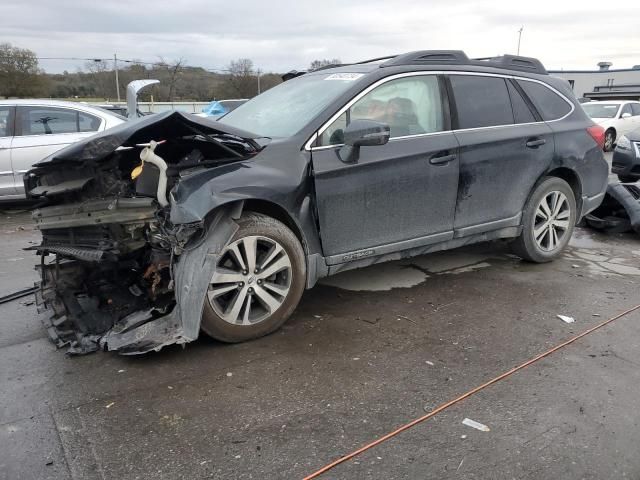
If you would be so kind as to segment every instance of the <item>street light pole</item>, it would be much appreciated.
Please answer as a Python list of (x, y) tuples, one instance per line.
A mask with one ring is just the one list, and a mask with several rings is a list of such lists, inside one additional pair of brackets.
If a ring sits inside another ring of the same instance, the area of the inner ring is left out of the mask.
[(121, 101), (120, 94), (119, 85), (118, 70), (117, 57), (115, 53), (114, 54), (114, 63), (115, 77), (116, 85), (117, 97), (117, 101), (119, 102)]
[(259, 68), (257, 71), (257, 78), (258, 96), (261, 92), (261, 84), (260, 82), (261, 72)]
[(518, 31), (519, 35), (518, 39), (517, 54), (518, 56), (520, 53), (520, 48), (522, 32), (524, 27), (522, 25), (521, 27)]

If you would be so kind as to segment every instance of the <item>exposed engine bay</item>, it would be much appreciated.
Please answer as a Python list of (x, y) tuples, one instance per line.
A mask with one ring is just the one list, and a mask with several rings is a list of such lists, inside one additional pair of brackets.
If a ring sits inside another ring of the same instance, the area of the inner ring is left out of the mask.
[(211, 275), (211, 252), (204, 251), (203, 241), (213, 227), (225, 242), (233, 233), (233, 224), (222, 214), (182, 216), (176, 214), (176, 202), (171, 193), (184, 179), (193, 179), (205, 170), (248, 160), (262, 148), (264, 139), (186, 114), (167, 112), (124, 124), (63, 149), (37, 165), (25, 175), (25, 186), (29, 197), (40, 201), (33, 211), (33, 219), (42, 233), (42, 244), (30, 248), (40, 256), (39, 268), (41, 279), (36, 297), (39, 309), (51, 311), (46, 324), (50, 336), (58, 347), (68, 347), (69, 354), (84, 354), (103, 348), (125, 354), (146, 353), (172, 343), (185, 343), (196, 338), (205, 292), (196, 291), (207, 287), (206, 275)]

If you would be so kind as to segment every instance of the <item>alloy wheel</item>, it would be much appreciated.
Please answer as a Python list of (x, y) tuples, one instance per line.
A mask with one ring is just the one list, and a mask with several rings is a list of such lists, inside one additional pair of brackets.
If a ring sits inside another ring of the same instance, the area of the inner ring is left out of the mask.
[(292, 268), (291, 261), (285, 249), (275, 240), (262, 236), (247, 236), (234, 241), (226, 246), (219, 258), (215, 272), (211, 279), (207, 295), (212, 308), (221, 319), (233, 325), (253, 325), (268, 319), (284, 302), (291, 287), (292, 277)]
[(535, 213), (533, 234), (536, 243), (539, 248), (545, 252), (549, 252), (553, 251), (561, 245), (569, 229), (569, 224), (571, 216), (570, 204), (565, 194), (559, 191), (551, 191), (543, 197), (538, 206)]

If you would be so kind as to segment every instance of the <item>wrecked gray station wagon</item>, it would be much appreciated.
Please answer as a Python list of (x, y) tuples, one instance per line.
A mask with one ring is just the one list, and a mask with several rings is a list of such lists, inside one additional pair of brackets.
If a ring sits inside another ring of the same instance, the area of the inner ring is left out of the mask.
[(38, 306), (51, 312), (47, 328), (55, 343), (78, 355), (102, 348), (125, 354), (142, 353), (195, 340), (201, 331), (224, 342), (238, 342), (266, 335), (281, 326), (294, 311), (305, 288), (311, 288), (319, 278), (349, 269), (487, 240), (510, 239), (515, 252), (527, 261), (548, 262), (562, 253), (578, 220), (602, 203), (609, 170), (601, 152), (605, 133), (588, 118), (564, 81), (549, 76), (537, 59), (510, 56), (473, 61), (460, 51), (423, 51), (305, 73), (293, 72), (290, 80), (254, 98), (216, 122), (177, 112), (168, 112), (125, 123), (57, 152), (24, 175), (27, 195), (41, 201), (32, 214), (42, 234), (42, 244), (31, 248), (40, 254)]

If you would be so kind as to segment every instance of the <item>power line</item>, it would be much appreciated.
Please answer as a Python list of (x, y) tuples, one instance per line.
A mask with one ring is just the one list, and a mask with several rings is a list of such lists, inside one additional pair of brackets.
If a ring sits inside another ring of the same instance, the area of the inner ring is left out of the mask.
[[(82, 61), (103, 62), (114, 61), (110, 58), (96, 58), (68, 57), (35, 57), (39, 60), (61, 60)], [(118, 61), (124, 63), (144, 65), (159, 66), (170, 66), (170, 64), (166, 62), (147, 62), (139, 60), (125, 59), (118, 57)], [(214, 73), (217, 72), (231, 72), (231, 69), (219, 68), (208, 68), (184, 65), (183, 68), (201, 68), (206, 71)]]

